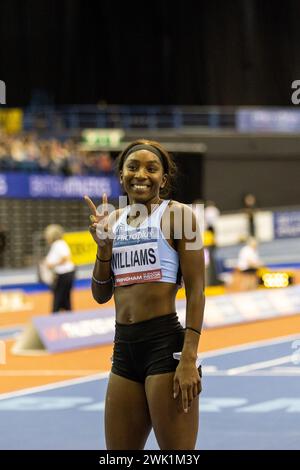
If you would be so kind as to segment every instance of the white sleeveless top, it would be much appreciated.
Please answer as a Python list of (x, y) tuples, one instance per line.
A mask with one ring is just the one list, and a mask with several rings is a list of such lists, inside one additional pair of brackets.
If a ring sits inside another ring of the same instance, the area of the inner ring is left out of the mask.
[(114, 282), (116, 287), (140, 283), (153, 282), (165, 282), (177, 284), (181, 285), (181, 272), (179, 262), (179, 257), (177, 251), (169, 245), (163, 234), (160, 226), (162, 215), (168, 205), (169, 200), (164, 200), (139, 226), (138, 228), (132, 227), (127, 223), (127, 216), (130, 210), (130, 205), (125, 207), (121, 215), (112, 228), (114, 236), (111, 266), (114, 276)]

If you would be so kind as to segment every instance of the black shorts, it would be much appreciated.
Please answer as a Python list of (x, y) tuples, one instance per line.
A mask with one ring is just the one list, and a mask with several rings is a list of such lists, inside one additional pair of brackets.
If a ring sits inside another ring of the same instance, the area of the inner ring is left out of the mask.
[(179, 361), (173, 358), (173, 353), (182, 351), (184, 340), (184, 330), (179, 322), (176, 312), (129, 325), (116, 323), (116, 328), (112, 361), (112, 372), (117, 375), (124, 377), (137, 382), (144, 383), (147, 376), (176, 371)]

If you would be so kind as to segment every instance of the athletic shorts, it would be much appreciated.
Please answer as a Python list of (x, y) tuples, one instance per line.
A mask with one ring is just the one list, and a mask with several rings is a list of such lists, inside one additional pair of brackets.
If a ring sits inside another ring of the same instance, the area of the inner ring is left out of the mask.
[(144, 383), (147, 376), (172, 372), (176, 371), (179, 361), (173, 358), (173, 353), (182, 351), (185, 331), (179, 322), (176, 312), (163, 316), (157, 317), (144, 321), (132, 324), (124, 324), (116, 323), (116, 328), (112, 361), (112, 372), (115, 374), (137, 382)]

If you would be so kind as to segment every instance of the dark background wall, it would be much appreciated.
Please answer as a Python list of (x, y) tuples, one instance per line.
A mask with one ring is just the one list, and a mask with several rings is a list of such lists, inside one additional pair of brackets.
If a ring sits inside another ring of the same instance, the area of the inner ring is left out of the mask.
[(203, 136), (202, 141), (207, 146), (207, 150), (204, 162), (203, 177), (204, 185), (203, 190), (205, 198), (215, 200), (221, 210), (234, 210), (242, 208), (242, 198), (247, 193), (255, 193), (258, 206), (266, 208), (270, 207), (300, 205), (300, 187), (299, 183), (300, 167), (300, 136), (296, 134), (292, 135), (284, 134), (243, 134), (233, 132), (226, 135), (221, 133), (212, 136)]
[[(218, 131), (210, 132), (200, 131), (188, 132), (184, 131), (174, 133), (172, 140), (173, 144), (168, 144), (171, 140), (169, 133), (161, 130), (156, 132), (150, 131), (144, 133), (144, 138), (157, 139), (173, 153), (179, 167), (180, 173), (173, 197), (188, 203), (197, 198), (215, 201), (222, 211), (229, 211), (241, 209), (243, 196), (247, 193), (252, 193), (256, 194), (258, 207), (269, 208), (279, 206), (291, 206), (300, 205), (300, 134), (267, 134), (255, 133), (243, 134), (233, 131)], [(127, 131), (125, 140), (129, 142), (139, 137), (136, 131)], [(192, 145), (203, 147), (203, 151), (187, 152)], [(182, 152), (176, 152), (176, 147), (179, 143), (182, 148)]]
[(81, 0), (2, 0), (0, 19), (0, 79), (7, 83), (7, 104), (21, 106), (29, 104), (32, 100), (41, 103), (52, 102), (56, 104), (93, 103), (101, 102), (127, 104), (253, 105), (290, 105), (291, 82), (300, 77), (300, 29), (298, 24), (300, 16), (300, 2), (296, 0), (200, 0), (192, 2), (152, 0), (148, 2), (116, 2), (112, 0), (91, 1)]
[(176, 200), (183, 201), (190, 204), (197, 199), (204, 199), (204, 167), (205, 155), (201, 153), (198, 154), (185, 152), (178, 152), (173, 154), (178, 170), (178, 174), (171, 197)]
[(236, 210), (242, 208), (242, 198), (247, 193), (252, 193), (256, 195), (258, 207), (263, 207), (286, 206), (300, 204), (300, 191), (299, 187), (300, 159), (286, 156), (281, 159), (269, 159), (262, 155), (257, 159), (250, 155), (241, 155), (240, 159), (220, 158), (207, 158), (205, 166), (205, 186), (204, 191), (206, 198), (214, 200), (222, 210)]

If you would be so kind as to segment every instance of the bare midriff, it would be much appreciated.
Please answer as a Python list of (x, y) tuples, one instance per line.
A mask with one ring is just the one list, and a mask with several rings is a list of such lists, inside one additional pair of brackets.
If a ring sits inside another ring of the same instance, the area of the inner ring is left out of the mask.
[(116, 310), (116, 322), (124, 324), (130, 324), (169, 314), (175, 312), (175, 301), (178, 285), (164, 282), (150, 282), (152, 283), (135, 284), (116, 288), (114, 292), (114, 298)]

